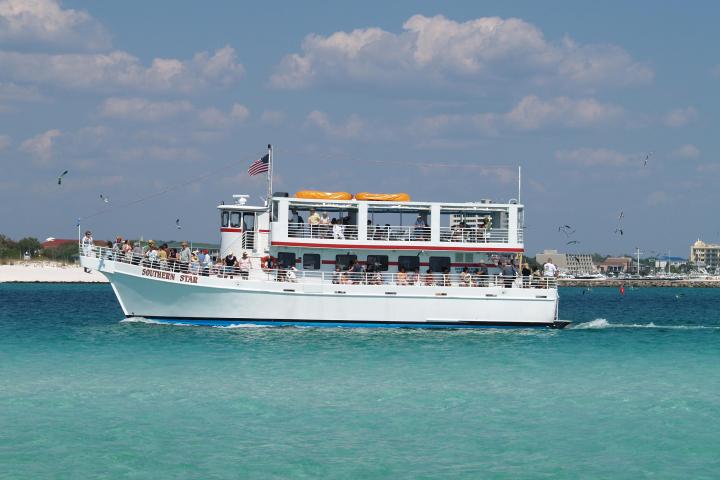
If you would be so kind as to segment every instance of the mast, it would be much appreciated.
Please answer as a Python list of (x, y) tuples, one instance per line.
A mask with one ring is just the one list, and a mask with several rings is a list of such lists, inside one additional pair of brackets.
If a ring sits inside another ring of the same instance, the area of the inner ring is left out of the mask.
[(267, 190), (267, 205), (270, 205), (272, 194), (273, 184), (272, 186), (273, 172), (273, 159), (272, 144), (267, 144), (268, 152), (268, 172), (267, 183), (268, 181)]
[(519, 164), (518, 169), (518, 197), (517, 195), (518, 204), (522, 204), (521, 197), (521, 190), (522, 182), (521, 184), (522, 176), (521, 167)]

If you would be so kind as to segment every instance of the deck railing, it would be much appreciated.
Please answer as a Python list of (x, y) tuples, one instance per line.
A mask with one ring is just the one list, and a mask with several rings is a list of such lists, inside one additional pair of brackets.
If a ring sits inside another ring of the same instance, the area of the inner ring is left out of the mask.
[(553, 289), (557, 287), (557, 281), (555, 277), (486, 275), (474, 273), (400, 272), (335, 271), (299, 270), (292, 268), (252, 269), (244, 271), (237, 266), (228, 266), (219, 261), (209, 265), (198, 262), (185, 263), (174, 260), (161, 260), (154, 255), (136, 255), (131, 252), (125, 253), (102, 247), (80, 248), (81, 256), (101, 258), (167, 272), (188, 273), (200, 276), (245, 280), (244, 279), (294, 283), (348, 285), (381, 285), (403, 287), (408, 286), (439, 287), (479, 287), (534, 288)]
[[(510, 241), (508, 229), (494, 228), (487, 229), (482, 227), (439, 227), (440, 242), (464, 243), (462, 244), (506, 243)], [(358, 240), (358, 227), (354, 225), (311, 225), (303, 223), (288, 223), (288, 236), (293, 237), (317, 239)], [(367, 241), (431, 241), (431, 228), (426, 226), (367, 225)], [(518, 241), (522, 243), (522, 230), (518, 229)]]

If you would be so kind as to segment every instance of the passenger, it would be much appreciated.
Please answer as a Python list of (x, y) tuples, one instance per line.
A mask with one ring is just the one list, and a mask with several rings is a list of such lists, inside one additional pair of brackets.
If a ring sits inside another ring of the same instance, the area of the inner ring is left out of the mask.
[(121, 236), (117, 236), (116, 241), (112, 244), (113, 258), (113, 259), (118, 260), (122, 259), (121, 258), (122, 251), (123, 247), (123, 240)]
[(480, 267), (476, 269), (473, 280), (473, 285), (477, 287), (485, 286), (489, 286), (488, 268), (484, 265), (480, 265)]
[(470, 287), (472, 284), (472, 276), (469, 271), (468, 266), (464, 267), (460, 275), (460, 281), (459, 286), (464, 287)]
[(443, 267), (441, 283), (441, 286), (445, 286), (446, 287), (451, 286), (451, 278), (450, 271), (448, 267)]
[(163, 243), (158, 251), (158, 257), (159, 261), (160, 269), (165, 270), (168, 268), (168, 245), (165, 243)]
[(221, 276), (223, 273), (223, 269), (224, 265), (223, 262), (218, 259), (215, 259), (211, 268), (210, 273), (211, 275), (216, 276)]
[(364, 272), (362, 265), (356, 260), (352, 259), (348, 270), (350, 273), (350, 278), (352, 279), (352, 283), (357, 284), (361, 284), (364, 276), (363, 274)]
[(556, 277), (558, 273), (558, 269), (557, 268), (553, 263), (551, 259), (548, 259), (546, 263), (543, 266), (543, 276), (546, 277)]
[(179, 257), (180, 269), (181, 272), (187, 272), (188, 270), (189, 264), (191, 260), (191, 252), (187, 242), (183, 241), (181, 244), (181, 249), (179, 253)]
[(380, 269), (381, 268), (377, 266), (373, 266), (372, 272), (370, 276), (369, 277), (369, 283), (373, 285), (382, 285), (383, 283), (383, 275)]
[(333, 239), (336, 239), (345, 240), (344, 231), (343, 225), (340, 224), (340, 222), (333, 218), (331, 222), (332, 224)]
[(238, 262), (237, 258), (232, 251), (224, 258), (225, 270), (225, 274), (229, 275), (233, 275), (235, 272), (235, 268)]
[(408, 273), (408, 284), (411, 285), (419, 285), (420, 283), (420, 275), (419, 268), (415, 268), (414, 270)]
[(177, 249), (173, 248), (169, 250), (167, 255), (168, 269), (174, 272), (178, 272), (178, 254)]
[(426, 272), (424, 280), (424, 284), (427, 286), (433, 286), (435, 285), (435, 281), (434, 274), (431, 268), (428, 268)]
[(193, 251), (191, 255), (191, 259), (189, 267), (189, 273), (191, 273), (197, 275), (200, 273), (201, 268), (199, 259), (198, 254), (200, 253), (196, 250), (194, 251)]
[(515, 267), (512, 264), (512, 262), (501, 262), (500, 264), (501, 274), (503, 278), (503, 283), (506, 288), (512, 287), (514, 281), (517, 274)]
[(132, 259), (132, 245), (130, 241), (126, 239), (123, 244), (121, 251), (122, 257), (123, 255), (123, 261), (127, 262), (125, 263), (130, 263)]
[[(81, 245), (84, 256), (88, 257), (92, 257), (94, 256), (93, 252), (94, 242), (91, 231), (87, 230), (85, 234), (81, 241)], [(84, 268), (85, 272), (88, 273), (91, 271), (87, 268)]]
[(323, 212), (320, 217), (319, 225), (319, 234), (321, 238), (331, 238), (332, 231), (331, 230), (331, 222), (327, 212)]
[(418, 214), (413, 228), (413, 239), (418, 240), (426, 240), (426, 234), (427, 226), (425, 221), (422, 216), (423, 215)]
[(135, 243), (132, 250), (132, 264), (137, 266), (140, 262), (143, 256), (143, 249), (140, 242), (135, 242)]
[(249, 277), (249, 273), (252, 267), (251, 261), (249, 257), (247, 252), (243, 252), (241, 259), (237, 261), (238, 270), (240, 274), (241, 278), (247, 280)]
[(339, 284), (341, 283), (342, 275), (341, 266), (337, 265), (336, 264), (334, 272), (332, 276), (332, 283), (335, 284)]
[(373, 239), (374, 237), (374, 232), (375, 228), (373, 227), (372, 220), (367, 220), (367, 234), (366, 234), (368, 239)]
[(301, 237), (305, 235), (303, 231), (304, 227), (304, 221), (302, 217), (298, 213), (296, 209), (291, 209), (291, 216), (289, 220), (290, 223), (289, 228), (289, 236), (294, 237)]
[(202, 253), (201, 262), (203, 269), (203, 276), (209, 276), (211, 270), (213, 265), (213, 259), (208, 250), (204, 249)]
[(152, 268), (158, 268), (159, 264), (158, 263), (158, 250), (156, 245), (154, 241), (150, 240), (148, 243), (148, 248), (145, 254), (146, 261), (148, 262), (145, 264)]
[(396, 281), (397, 285), (402, 286), (407, 286), (408, 284), (408, 277), (405, 268), (401, 266), (398, 273), (396, 277)]
[(320, 222), (320, 217), (313, 207), (310, 211), (310, 215), (308, 218), (308, 223), (310, 227), (310, 238), (317, 238), (319, 229), (318, 229)]
[(521, 273), (523, 278), (523, 286), (527, 288), (531, 287), (531, 278), (532, 272), (530, 268), (528, 263), (524, 263), (522, 267)]
[(353, 283), (350, 273), (346, 270), (341, 271), (340, 284), (348, 285)]

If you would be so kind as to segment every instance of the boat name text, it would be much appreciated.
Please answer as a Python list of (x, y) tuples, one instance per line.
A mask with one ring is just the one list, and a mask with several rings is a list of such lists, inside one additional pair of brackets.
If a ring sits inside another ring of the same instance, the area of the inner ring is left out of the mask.
[[(142, 269), (141, 275), (145, 276), (167, 280), (176, 280), (176, 275), (175, 273), (156, 270), (150, 269)], [(180, 282), (198, 284), (198, 276), (186, 274), (182, 274), (178, 277)]]

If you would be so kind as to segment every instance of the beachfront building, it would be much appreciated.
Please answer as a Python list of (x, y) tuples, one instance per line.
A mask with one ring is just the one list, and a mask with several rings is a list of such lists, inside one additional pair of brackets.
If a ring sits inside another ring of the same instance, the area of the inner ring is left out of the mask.
[(603, 273), (631, 273), (632, 271), (633, 262), (632, 258), (628, 257), (609, 257), (598, 265), (598, 269)]
[(720, 244), (706, 243), (699, 239), (691, 245), (690, 252), (690, 262), (696, 266), (711, 268), (715, 268), (720, 267)]
[(591, 255), (585, 254), (578, 254), (560, 253), (556, 250), (545, 250), (541, 253), (536, 254), (535, 260), (541, 265), (550, 260), (558, 267), (559, 271), (571, 274), (590, 274), (598, 271), (593, 262)]
[(672, 268), (677, 268), (681, 267), (686, 264), (688, 260), (684, 258), (680, 257), (676, 257), (663, 255), (655, 258), (655, 268), (660, 270), (664, 270), (668, 268), (668, 264)]

